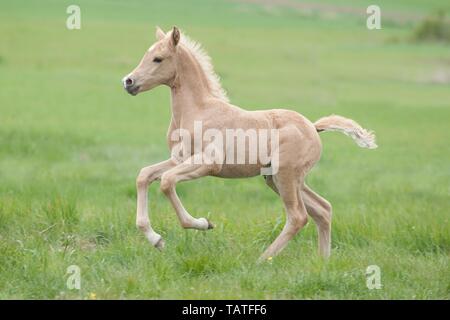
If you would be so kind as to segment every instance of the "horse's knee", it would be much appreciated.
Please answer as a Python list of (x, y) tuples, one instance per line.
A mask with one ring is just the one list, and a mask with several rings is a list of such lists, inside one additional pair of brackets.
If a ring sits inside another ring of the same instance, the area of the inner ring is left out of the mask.
[(161, 177), (160, 189), (164, 194), (168, 194), (173, 187), (175, 183), (174, 177), (171, 175), (167, 173), (164, 173)]
[(148, 176), (147, 172), (143, 169), (141, 169), (136, 179), (136, 184), (137, 188), (143, 188), (147, 187), (149, 181), (148, 180)]

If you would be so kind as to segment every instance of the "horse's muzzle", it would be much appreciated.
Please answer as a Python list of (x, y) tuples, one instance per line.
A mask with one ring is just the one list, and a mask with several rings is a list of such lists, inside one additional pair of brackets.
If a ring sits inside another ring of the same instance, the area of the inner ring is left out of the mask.
[(124, 88), (128, 93), (134, 96), (138, 93), (140, 86), (136, 85), (131, 77), (125, 77), (122, 81)]
[(125, 87), (125, 90), (130, 94), (134, 96), (137, 95), (138, 92), (140, 87), (138, 86), (131, 86), (129, 87)]

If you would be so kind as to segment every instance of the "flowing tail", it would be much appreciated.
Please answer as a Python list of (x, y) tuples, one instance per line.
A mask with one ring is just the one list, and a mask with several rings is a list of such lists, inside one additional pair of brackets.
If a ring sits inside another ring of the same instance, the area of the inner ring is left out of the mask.
[(335, 115), (330, 116), (321, 118), (313, 124), (318, 132), (325, 131), (339, 131), (349, 136), (361, 147), (365, 148), (374, 149), (378, 147), (375, 141), (375, 137), (374, 133), (363, 128), (357, 123), (350, 119)]

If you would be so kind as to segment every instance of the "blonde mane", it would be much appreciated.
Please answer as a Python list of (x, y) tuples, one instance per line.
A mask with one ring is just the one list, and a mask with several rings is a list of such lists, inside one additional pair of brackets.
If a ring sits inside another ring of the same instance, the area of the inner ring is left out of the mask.
[(204, 49), (202, 48), (201, 44), (191, 39), (183, 33), (181, 36), (180, 42), (193, 56), (199, 64), (204, 73), (208, 83), (210, 89), (213, 96), (224, 101), (229, 102), (229, 100), (225, 91), (222, 87), (220, 82), (220, 78), (215, 72), (212, 64), (211, 59)]

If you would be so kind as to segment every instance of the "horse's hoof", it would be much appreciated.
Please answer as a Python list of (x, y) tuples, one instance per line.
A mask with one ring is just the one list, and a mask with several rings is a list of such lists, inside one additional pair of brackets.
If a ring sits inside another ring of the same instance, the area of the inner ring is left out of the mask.
[(165, 243), (165, 242), (162, 237), (161, 237), (154, 246), (157, 249), (161, 251), (164, 249)]
[(206, 229), (210, 230), (208, 229), (212, 229), (216, 226), (212, 223), (207, 219), (206, 219), (208, 223), (208, 228)]

